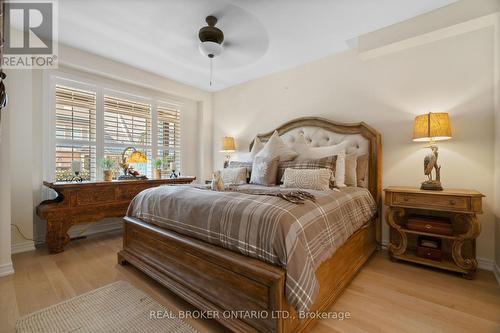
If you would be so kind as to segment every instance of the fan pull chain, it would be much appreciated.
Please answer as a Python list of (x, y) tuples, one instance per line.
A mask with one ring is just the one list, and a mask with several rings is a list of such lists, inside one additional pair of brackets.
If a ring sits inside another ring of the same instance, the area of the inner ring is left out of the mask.
[(210, 81), (209, 83), (211, 87), (212, 85), (213, 69), (213, 58), (209, 58), (210, 60)]

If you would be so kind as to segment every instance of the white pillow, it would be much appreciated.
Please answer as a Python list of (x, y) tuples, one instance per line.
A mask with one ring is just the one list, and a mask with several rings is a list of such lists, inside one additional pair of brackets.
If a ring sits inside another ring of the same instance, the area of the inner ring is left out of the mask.
[(224, 183), (225, 184), (234, 184), (238, 185), (242, 184), (246, 184), (247, 174), (247, 169), (244, 167), (239, 167), (237, 168), (226, 168), (221, 171), (221, 176)]
[(344, 182), (346, 186), (357, 186), (357, 163), (358, 155), (355, 153), (345, 154), (345, 180)]
[(279, 136), (276, 130), (266, 143), (262, 149), (255, 157), (263, 158), (269, 160), (279, 157), (279, 161), (283, 162), (293, 160), (297, 156), (296, 152), (285, 144), (283, 140)]
[(320, 147), (311, 147), (307, 142), (304, 135), (300, 134), (296, 141), (291, 144), (291, 148), (298, 153), (296, 160), (298, 161), (314, 159), (318, 159), (330, 156), (334, 156), (338, 153), (346, 150), (346, 143), (342, 143), (337, 145), (333, 145)]
[(330, 180), (332, 176), (332, 171), (328, 169), (296, 169), (286, 168), (283, 177), (283, 187), (291, 188), (308, 189), (316, 190), (325, 191), (330, 189)]
[(251, 150), (250, 153), (250, 161), (254, 161), (253, 160), (258, 153), (263, 149), (264, 145), (258, 137), (256, 136), (254, 139), (253, 145)]
[(346, 155), (345, 150), (335, 154), (333, 154), (337, 156), (335, 174), (335, 185), (340, 188), (341, 187), (346, 187), (345, 183), (346, 163)]

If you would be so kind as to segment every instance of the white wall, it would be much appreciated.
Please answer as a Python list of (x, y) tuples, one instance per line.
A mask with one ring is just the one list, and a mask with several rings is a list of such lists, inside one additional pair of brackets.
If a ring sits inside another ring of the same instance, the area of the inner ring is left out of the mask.
[[(8, 108), (1, 110), (0, 137), (0, 277), (12, 273), (12, 265), (10, 253), (11, 241), (10, 224), (11, 218), (10, 195), (10, 165), (8, 157), (9, 155), (9, 132), (10, 110)], [(10, 85), (6, 82), (6, 88), (9, 89)]]
[[(214, 167), (221, 167), (223, 156), (216, 152), (224, 135), (234, 135), (237, 139), (238, 149), (245, 150), (256, 133), (269, 131), (284, 122), (302, 116), (319, 116), (342, 122), (352, 122), (365, 121), (381, 133), (383, 141), (383, 186), (396, 185), (407, 185), (418, 186), (423, 179), (423, 158), (427, 151), (422, 144), (411, 142), (413, 120), (415, 115), (427, 112), (446, 112), (450, 114), (454, 132), (452, 140), (440, 144), (440, 161), (442, 165), (442, 181), (444, 186), (450, 188), (474, 188), (485, 194), (484, 213), (481, 217), (482, 231), (477, 244), (478, 257), (486, 259), (491, 263), (494, 257), (494, 193), (493, 188), (494, 158), (493, 53), (493, 28), (484, 28), (462, 34), (362, 60), (356, 51), (349, 51), (289, 70), (278, 73), (218, 92), (214, 94)], [(384, 224), (384, 239), (387, 240), (387, 228)]]
[(495, 214), (496, 218), (495, 232), (496, 238), (495, 237), (496, 253), (496, 265), (495, 270), (497, 279), (500, 285), (500, 14), (498, 14), (495, 29), (496, 36), (495, 53), (495, 68), (494, 79), (496, 84), (495, 88), (495, 155), (496, 159), (495, 166), (495, 200), (496, 210)]
[(38, 88), (33, 86), (33, 71), (29, 70), (7, 70), (9, 86), (8, 92), (9, 100), (8, 108), (10, 113), (9, 118), (9, 144), (10, 150), (9, 155), (10, 167), (11, 223), (17, 225), (21, 232), (27, 239), (24, 239), (16, 229), (12, 228), (12, 244), (23, 244), (22, 246), (28, 249), (34, 249), (33, 242), (28, 239), (33, 239), (33, 216), (34, 212), (33, 199), (33, 172), (35, 164), (34, 155), (36, 152), (33, 143), (33, 122), (34, 106), (33, 91)]

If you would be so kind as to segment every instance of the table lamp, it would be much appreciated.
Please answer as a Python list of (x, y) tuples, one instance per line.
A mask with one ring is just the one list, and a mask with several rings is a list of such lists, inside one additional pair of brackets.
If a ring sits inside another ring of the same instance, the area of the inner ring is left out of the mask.
[[(421, 189), (426, 190), (443, 190), (440, 179), (440, 172), (441, 166), (437, 164), (438, 156), (438, 148), (435, 142), (438, 141), (451, 139), (452, 133), (448, 113), (427, 113), (416, 117), (414, 121), (413, 134), (413, 141), (420, 142), (430, 142), (427, 146), (431, 149), (431, 153), (427, 154), (424, 160), (424, 174), (429, 178), (421, 184)], [(433, 168), (435, 171), (435, 180), (432, 174)]]
[(119, 177), (120, 180), (133, 179), (148, 179), (144, 175), (139, 177), (130, 173), (131, 169), (129, 165), (132, 163), (147, 163), (147, 159), (146, 155), (142, 152), (137, 150), (133, 147), (126, 147), (122, 153), (120, 166), (122, 167), (124, 174)]
[(225, 136), (222, 140), (222, 147), (221, 152), (222, 152), (226, 153), (224, 163), (224, 168), (228, 167), (231, 156), (231, 153), (235, 152), (235, 145), (234, 138), (232, 137)]

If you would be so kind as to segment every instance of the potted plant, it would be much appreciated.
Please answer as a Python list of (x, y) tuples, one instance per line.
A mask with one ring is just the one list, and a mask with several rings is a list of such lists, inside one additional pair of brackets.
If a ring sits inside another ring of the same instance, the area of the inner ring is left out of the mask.
[(102, 168), (104, 177), (104, 181), (112, 181), (113, 177), (112, 169), (114, 165), (114, 161), (110, 158), (103, 158), (100, 163)]
[(152, 161), (154, 179), (161, 179), (161, 168), (163, 164), (163, 161), (159, 158), (157, 158)]

